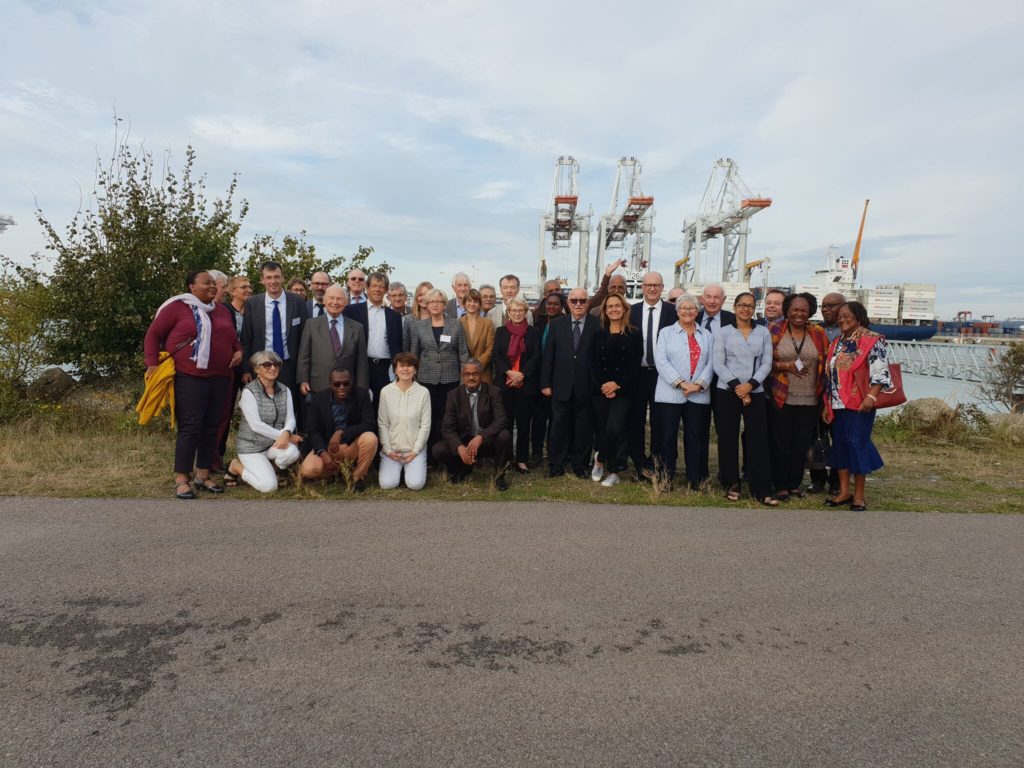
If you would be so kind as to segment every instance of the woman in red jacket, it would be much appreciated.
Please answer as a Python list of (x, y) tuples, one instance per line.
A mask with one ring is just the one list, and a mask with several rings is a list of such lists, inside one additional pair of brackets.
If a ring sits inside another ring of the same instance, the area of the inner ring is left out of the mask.
[(196, 498), (190, 479), (194, 466), (194, 489), (223, 494), (224, 488), (209, 477), (210, 468), (215, 458), (218, 426), (226, 395), (233, 376), (232, 369), (240, 363), (242, 354), (231, 313), (223, 304), (215, 301), (217, 290), (215, 281), (208, 271), (191, 272), (186, 279), (187, 292), (171, 298), (159, 308), (146, 334), (144, 345), (147, 380), (157, 368), (161, 351), (167, 351), (175, 361), (174, 400), (178, 428), (175, 455), (175, 495), (183, 500)]

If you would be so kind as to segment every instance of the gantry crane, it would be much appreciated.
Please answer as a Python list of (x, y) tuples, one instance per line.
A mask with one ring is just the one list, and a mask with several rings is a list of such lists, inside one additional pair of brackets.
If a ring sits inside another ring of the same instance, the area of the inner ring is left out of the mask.
[(551, 235), (550, 244), (554, 249), (571, 248), (573, 235), (578, 235), (577, 285), (585, 284), (588, 265), (589, 244), (592, 210), (588, 208), (586, 213), (578, 213), (578, 199), (577, 176), (580, 167), (572, 156), (560, 156), (556, 162), (550, 205), (546, 214), (541, 216), (539, 238), (539, 261), (538, 284), (542, 286), (548, 278), (547, 249), (549, 232)]
[[(730, 158), (720, 158), (714, 165), (696, 218), (683, 221), (683, 258), (676, 262), (675, 285), (681, 285), (696, 282), (738, 282), (741, 277), (741, 270), (745, 271), (747, 238), (749, 231), (749, 219), (755, 214), (773, 204), (770, 198), (753, 195), (739, 175), (736, 163)], [(722, 240), (721, 268), (702, 264), (702, 253), (707, 247), (706, 242), (720, 236)]]
[(643, 165), (634, 157), (622, 157), (618, 163), (615, 183), (609, 213), (601, 217), (598, 229), (598, 248), (594, 273), (594, 286), (599, 285), (605, 266), (605, 253), (607, 249), (625, 249), (628, 240), (631, 244), (629, 259), (629, 275), (626, 281), (637, 282), (650, 267), (651, 242), (654, 230), (654, 198), (643, 194), (640, 181)]
[(6, 230), (7, 227), (12, 226), (16, 224), (15, 220), (10, 215), (0, 214), (0, 233)]

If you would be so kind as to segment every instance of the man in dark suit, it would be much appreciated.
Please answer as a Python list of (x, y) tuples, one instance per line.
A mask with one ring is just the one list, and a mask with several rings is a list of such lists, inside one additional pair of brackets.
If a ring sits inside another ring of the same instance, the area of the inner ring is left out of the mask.
[(658, 334), (661, 329), (677, 322), (677, 314), (673, 305), (661, 300), (664, 287), (662, 274), (652, 271), (643, 276), (642, 287), (644, 299), (630, 308), (630, 324), (642, 333), (644, 353), (638, 378), (636, 394), (631, 402), (628, 434), (629, 452), (633, 460), (638, 481), (649, 477), (653, 469), (652, 459), (646, 450), (646, 424), (649, 411), (651, 417), (651, 446), (660, 446), (660, 423), (654, 417), (654, 399), (658, 376), (654, 358)]
[(324, 295), (326, 290), (331, 284), (331, 278), (325, 271), (318, 271), (313, 273), (310, 280), (310, 287), (314, 297), (307, 301), (307, 306), (310, 320), (326, 313), (324, 301)]
[(340, 471), (342, 462), (354, 463), (351, 477), (356, 491), (364, 490), (364, 481), (377, 450), (376, 419), (367, 388), (354, 386), (350, 371), (336, 368), (330, 375), (328, 388), (315, 394), (308, 409), (305, 441), (309, 444), (310, 451), (301, 465), (300, 473), (303, 478), (313, 480), (328, 479)]
[(440, 432), (442, 438), (432, 447), (432, 455), (437, 464), (446, 466), (452, 482), (461, 482), (470, 473), (481, 457), (492, 456), (495, 473), (495, 487), (501, 492), (508, 488), (505, 475), (511, 455), (512, 438), (510, 432), (504, 428), (506, 418), (500, 390), (495, 386), (481, 381), (482, 366), (477, 360), (469, 359), (461, 367), (462, 383), (448, 394)]
[(353, 373), (356, 387), (364, 388), (368, 387), (368, 365), (364, 327), (357, 322), (344, 316), (343, 312), (348, 303), (346, 294), (340, 285), (327, 287), (324, 296), (325, 315), (306, 321), (299, 352), (297, 377), (301, 395), (325, 391), (329, 386), (331, 372), (339, 368)]
[(544, 347), (540, 381), (541, 395), (551, 399), (552, 420), (549, 441), (549, 476), (556, 477), (565, 474), (565, 462), (569, 458), (573, 473), (582, 478), (590, 477), (590, 453), (593, 440), (593, 396), (589, 357), (592, 340), (601, 322), (587, 312), (588, 296), (585, 288), (577, 287), (569, 291), (568, 302), (570, 314), (556, 318), (549, 326), (547, 343)]
[(265, 292), (251, 296), (246, 301), (241, 337), (243, 351), (242, 380), (245, 385), (251, 381), (253, 374), (249, 362), (252, 355), (258, 351), (273, 350), (284, 360), (278, 380), (291, 389), (297, 422), (301, 426), (302, 412), (300, 395), (297, 384), (297, 361), (304, 323), (308, 318), (307, 303), (301, 296), (284, 290), (284, 275), (279, 263), (268, 261), (261, 266), (260, 273)]
[(379, 401), (379, 391), (391, 381), (391, 362), (396, 354), (402, 351), (403, 339), (402, 318), (398, 313), (384, 305), (384, 298), (388, 290), (389, 282), (387, 275), (381, 272), (374, 272), (367, 277), (365, 294), (367, 301), (361, 304), (349, 304), (344, 311), (345, 316), (363, 325), (366, 337), (366, 353), (368, 360), (368, 386), (372, 393), (375, 406)]
[[(697, 318), (697, 324), (713, 333), (725, 325), (735, 325), (735, 313), (722, 309), (725, 299), (725, 292), (721, 285), (715, 284), (709, 284), (704, 287), (700, 297), (702, 309)], [(706, 480), (709, 476), (707, 447), (709, 443), (710, 421), (706, 424), (706, 430), (701, 443), (705, 448), (702, 458), (702, 470), (701, 477)], [(720, 391), (717, 387), (717, 375), (713, 375), (710, 387), (712, 409), (713, 413)]]

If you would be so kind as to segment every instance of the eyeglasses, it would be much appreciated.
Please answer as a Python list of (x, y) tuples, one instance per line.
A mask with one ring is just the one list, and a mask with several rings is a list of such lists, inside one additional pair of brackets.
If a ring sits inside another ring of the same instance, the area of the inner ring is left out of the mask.
[(339, 381), (331, 382), (330, 386), (333, 388), (347, 388), (352, 386), (352, 381), (348, 380)]
[(735, 307), (739, 309), (748, 309), (752, 310), (755, 309), (755, 304), (747, 303), (735, 304)]
[(351, 283), (351, 281), (360, 282), (365, 282), (367, 278), (363, 277), (349, 277), (348, 279)]
[(838, 303), (824, 303), (820, 305), (822, 309), (833, 309), (842, 306), (842, 302)]
[(589, 300), (585, 298), (568, 298), (568, 303), (576, 305), (584, 304)]
[(645, 288), (658, 288), (663, 287), (664, 283), (660, 283), (652, 284), (644, 283), (643, 286)]
[(266, 369), (280, 368), (281, 364), (280, 363), (267, 361), (259, 364), (259, 367)]

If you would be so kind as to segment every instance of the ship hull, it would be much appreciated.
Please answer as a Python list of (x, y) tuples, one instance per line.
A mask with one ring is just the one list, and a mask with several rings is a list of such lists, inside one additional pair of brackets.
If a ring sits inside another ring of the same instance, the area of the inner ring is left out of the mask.
[(898, 341), (923, 341), (931, 338), (937, 333), (937, 324), (933, 322), (925, 325), (900, 325), (871, 323), (870, 330), (883, 335), (889, 340)]

